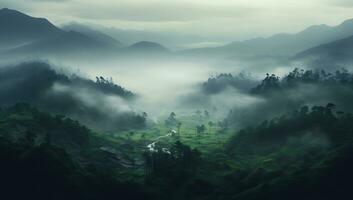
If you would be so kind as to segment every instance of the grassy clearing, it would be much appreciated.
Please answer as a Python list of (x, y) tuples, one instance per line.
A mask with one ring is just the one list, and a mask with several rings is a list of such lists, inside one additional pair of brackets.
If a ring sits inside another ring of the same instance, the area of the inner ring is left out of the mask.
[[(138, 153), (147, 150), (146, 146), (156, 140), (158, 137), (166, 135), (172, 130), (180, 133), (175, 134), (172, 136), (163, 138), (159, 140), (158, 145), (165, 147), (167, 147), (179, 140), (183, 143), (197, 149), (203, 153), (206, 154), (216, 150), (222, 149), (224, 144), (228, 140), (231, 135), (228, 131), (224, 130), (216, 121), (209, 118), (199, 116), (195, 115), (185, 115), (187, 116), (178, 117), (177, 121), (181, 123), (180, 129), (176, 126), (169, 126), (164, 123), (164, 120), (160, 120), (156, 123), (151, 123), (147, 128), (140, 130), (131, 130), (118, 133), (112, 133), (105, 136), (108, 140), (116, 143), (118, 145), (125, 145), (129, 143), (135, 146), (135, 152), (130, 153)], [(198, 134), (196, 127), (203, 124), (207, 128), (204, 132)], [(208, 124), (211, 120), (213, 125)]]

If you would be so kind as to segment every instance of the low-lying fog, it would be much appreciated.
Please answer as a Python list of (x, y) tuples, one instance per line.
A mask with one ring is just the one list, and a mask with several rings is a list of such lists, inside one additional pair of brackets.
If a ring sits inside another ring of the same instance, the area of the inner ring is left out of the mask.
[(173, 58), (147, 58), (125, 59), (94, 62), (52, 62), (58, 66), (65, 66), (74, 72), (94, 80), (96, 76), (111, 77), (115, 83), (137, 94), (139, 97), (134, 106), (135, 109), (159, 116), (161, 114), (165, 114), (176, 109), (182, 110), (179, 101), (183, 97), (199, 91), (199, 86), (209, 78), (214, 77), (222, 73), (229, 73), (236, 75), (242, 72), (250, 73), (253, 78), (257, 80), (261, 80), (265, 77), (266, 73), (275, 73), (279, 75), (285, 74), (292, 69), (281, 66), (272, 67), (267, 66), (259, 67), (255, 67), (254, 64), (246, 66), (245, 65), (234, 61), (220, 60), (185, 59), (180, 57)]
[[(95, 58), (85, 57), (76, 60), (47, 58), (16, 59), (16, 62), (8, 62), (2, 61), (1, 66), (5, 66), (9, 63), (13, 64), (25, 61), (41, 60), (48, 63), (58, 71), (68, 75), (73, 74), (95, 81), (97, 77), (102, 77), (106, 80), (112, 79), (114, 83), (136, 94), (137, 98), (129, 99), (103, 93), (81, 85), (70, 85), (54, 84), (50, 90), (53, 102), (70, 102), (64, 99), (58, 99), (54, 96), (62, 98), (68, 95), (77, 105), (81, 104), (87, 108), (82, 111), (80, 106), (70, 111), (69, 115), (75, 119), (82, 119), (83, 113), (90, 112), (91, 117), (87, 119), (88, 124), (98, 116), (107, 115), (108, 119), (102, 121), (103, 127), (113, 131), (117, 120), (124, 124), (126, 120), (124, 116), (128, 116), (129, 120), (139, 120), (138, 116), (146, 112), (150, 121), (162, 120), (173, 111), (179, 116), (207, 110), (212, 114), (212, 120), (219, 121), (231, 118), (236, 126), (249, 125), (249, 122), (257, 124), (263, 120), (271, 118), (290, 111), (304, 105), (320, 105), (334, 100), (336, 104), (348, 105), (341, 97), (333, 98), (337, 96), (334, 89), (320, 95), (316, 95), (322, 86), (303, 85), (304, 93), (299, 86), (288, 90), (290, 95), (286, 94), (285, 91), (277, 91), (278, 95), (267, 96), (250, 94), (251, 90), (260, 84), (267, 75), (275, 74), (279, 77), (283, 77), (295, 68), (305, 68), (299, 64), (281, 64), (275, 61), (237, 61), (233, 59), (213, 59), (197, 57), (192, 58), (174, 54), (173, 56), (151, 56), (137, 55), (133, 57), (123, 57), (113, 58), (109, 56), (99, 56)], [(215, 76), (215, 81), (205, 88), (204, 84), (212, 82)], [(218, 79), (220, 74), (225, 74), (222, 81)], [(227, 79), (228, 74), (232, 74), (233, 78)], [(110, 111), (113, 116), (110, 120), (108, 115)], [(312, 87), (319, 88), (311, 90), (305, 91)], [(345, 87), (338, 87), (339, 91)], [(57, 91), (64, 91), (63, 95)], [(43, 96), (42, 100), (47, 97)]]

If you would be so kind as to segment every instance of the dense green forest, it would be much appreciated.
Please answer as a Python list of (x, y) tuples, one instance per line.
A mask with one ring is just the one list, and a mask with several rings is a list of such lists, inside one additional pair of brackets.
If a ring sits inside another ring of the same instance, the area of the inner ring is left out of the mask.
[[(58, 112), (63, 105), (51, 103), (54, 108), (47, 110), (42, 91), (48, 91), (55, 83), (69, 84), (72, 89), (77, 85), (84, 85), (88, 88), (95, 88), (103, 93), (111, 93), (132, 99), (132, 93), (99, 76), (95, 82), (72, 75), (72, 77), (58, 73), (42, 63), (32, 63), (9, 68), (0, 76), (0, 82), (6, 85), (16, 77), (15, 82), (28, 88), (9, 85), (7, 96), (1, 98), (2, 106), (0, 110), (0, 131), (1, 187), (4, 195), (17, 199), (29, 197), (39, 199), (196, 199), (208, 200), (215, 199), (223, 200), (234, 199), (248, 200), (265, 199), (340, 199), (350, 195), (350, 181), (353, 177), (351, 170), (353, 166), (353, 117), (349, 103), (350, 95), (346, 92), (352, 89), (353, 75), (344, 69), (332, 74), (324, 71), (302, 70), (295, 69), (282, 79), (274, 75), (268, 75), (257, 85), (242, 91), (253, 97), (266, 99), (265, 104), (254, 105), (248, 111), (263, 115), (258, 118), (246, 118), (252, 122), (247, 125), (237, 126), (232, 123), (239, 120), (237, 113), (242, 111), (234, 109), (223, 119), (218, 118), (214, 111), (200, 110), (186, 114), (172, 112), (159, 122), (150, 122), (149, 115), (144, 112), (140, 117), (143, 124), (123, 129), (117, 128), (112, 131), (90, 128), (90, 124), (84, 125), (77, 121)], [(247, 80), (244, 75), (235, 76), (223, 74), (215, 78), (211, 78), (200, 86), (211, 93), (220, 93), (226, 87), (244, 87), (238, 82), (254, 84), (254, 80)], [(320, 96), (326, 103), (322, 105), (309, 93), (293, 99), (287, 97), (288, 92), (299, 91), (303, 85), (307, 87), (319, 87), (328, 91)], [(273, 109), (273, 116), (268, 114), (267, 106), (282, 101), (287, 102), (286, 112), (280, 112), (284, 109)], [(39, 75), (43, 78), (31, 82), (26, 76)], [(18, 96), (20, 101), (29, 102), (10, 105)], [(334, 97), (340, 104), (331, 103), (329, 97)], [(21, 70), (30, 70), (26, 74)]]
[[(350, 193), (350, 181), (353, 177), (351, 170), (353, 166), (352, 148), (353, 142), (352, 126), (353, 114), (339, 111), (334, 104), (329, 103), (325, 106), (303, 107), (290, 113), (235, 132), (222, 132), (221, 127), (214, 127), (214, 132), (192, 133), (199, 142), (193, 143), (186, 139), (191, 136), (184, 127), (182, 133), (160, 143), (152, 152), (143, 148), (142, 136), (138, 137), (138, 132), (128, 133), (126, 138), (118, 138), (93, 132), (78, 122), (60, 115), (53, 115), (41, 112), (27, 104), (19, 104), (1, 109), (0, 121), (1, 185), (5, 194), (15, 199), (34, 197), (38, 199), (112, 199), (145, 199), (299, 199), (328, 199), (343, 198)], [(223, 143), (214, 147), (201, 145), (201, 140), (206, 140), (206, 144), (211, 144), (212, 138), (229, 133), (231, 138), (223, 139)], [(133, 150), (140, 146), (140, 151)]]
[[(351, 170), (353, 166), (353, 106), (353, 74), (345, 69), (333, 71), (295, 69), (281, 78), (274, 74), (267, 74), (262, 81), (256, 80), (251, 74), (243, 72), (237, 75), (219, 74), (198, 85), (197, 91), (185, 97), (184, 106), (187, 110), (178, 109), (162, 114), (157, 119), (142, 110), (133, 109), (139, 102), (139, 96), (117, 84), (110, 78), (99, 76), (92, 80), (42, 62), (28, 62), (0, 68), (0, 160), (1, 186), (4, 196), (14, 199), (32, 198), (39, 199), (173, 199), (227, 200), (232, 199), (242, 200), (269, 199), (341, 199), (350, 195), (350, 181), (353, 177)], [(203, 104), (201, 99), (208, 101), (209, 105)], [(244, 99), (250, 103), (242, 106)], [(218, 108), (226, 109), (225, 113)]]

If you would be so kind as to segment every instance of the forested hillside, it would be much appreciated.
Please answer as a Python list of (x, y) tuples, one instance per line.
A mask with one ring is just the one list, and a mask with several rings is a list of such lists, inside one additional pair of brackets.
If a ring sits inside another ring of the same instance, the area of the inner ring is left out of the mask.
[(0, 68), (0, 83), (2, 87), (0, 87), (0, 105), (12, 105), (16, 103), (26, 102), (34, 105), (43, 110), (56, 114), (67, 115), (77, 120), (98, 130), (121, 130), (129, 128), (135, 128), (144, 127), (145, 120), (142, 115), (137, 114), (129, 105), (128, 101), (133, 99), (135, 95), (131, 92), (116, 84), (111, 79), (97, 76), (95, 81), (73, 74), (67, 73), (60, 69), (54, 69), (54, 67), (42, 62), (29, 62), (22, 64)]

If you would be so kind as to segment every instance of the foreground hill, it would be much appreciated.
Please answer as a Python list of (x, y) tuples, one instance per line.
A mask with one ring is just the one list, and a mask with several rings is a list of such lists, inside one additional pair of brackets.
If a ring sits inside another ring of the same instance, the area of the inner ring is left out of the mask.
[[(265, 121), (257, 126), (242, 130), (231, 139), (227, 147), (227, 152), (236, 160), (242, 160), (243, 166), (250, 170), (248, 174), (240, 170), (228, 179), (228, 184), (233, 185), (236, 189), (224, 196), (224, 199), (269, 199), (273, 200), (278, 199), (341, 199), (351, 196), (350, 181), (353, 177), (352, 169), (353, 163), (352, 148), (353, 146), (352, 115), (341, 112), (337, 114), (334, 112), (335, 106), (331, 103), (326, 106), (315, 106), (311, 108), (305, 106), (291, 114), (284, 115), (269, 121)], [(219, 194), (226, 193), (226, 189), (222, 189)]]
[(122, 154), (114, 154), (103, 151), (103, 147), (112, 149), (116, 149), (116, 145), (100, 137), (88, 129), (77, 122), (63, 116), (53, 116), (49, 114), (41, 112), (27, 104), (18, 104), (12, 107), (0, 109), (0, 161), (1, 159), (0, 173), (1, 177), (0, 184), (2, 191), (1, 195), (3, 199), (21, 199), (25, 198), (34, 199), (51, 199), (55, 200), (64, 199), (88, 199), (97, 200), (103, 197), (110, 199), (117, 196), (128, 199), (139, 199), (146, 198), (139, 184), (126, 182), (119, 179), (114, 174), (118, 172), (123, 172), (125, 169), (122, 163), (126, 163), (125, 159), (129, 159)]

